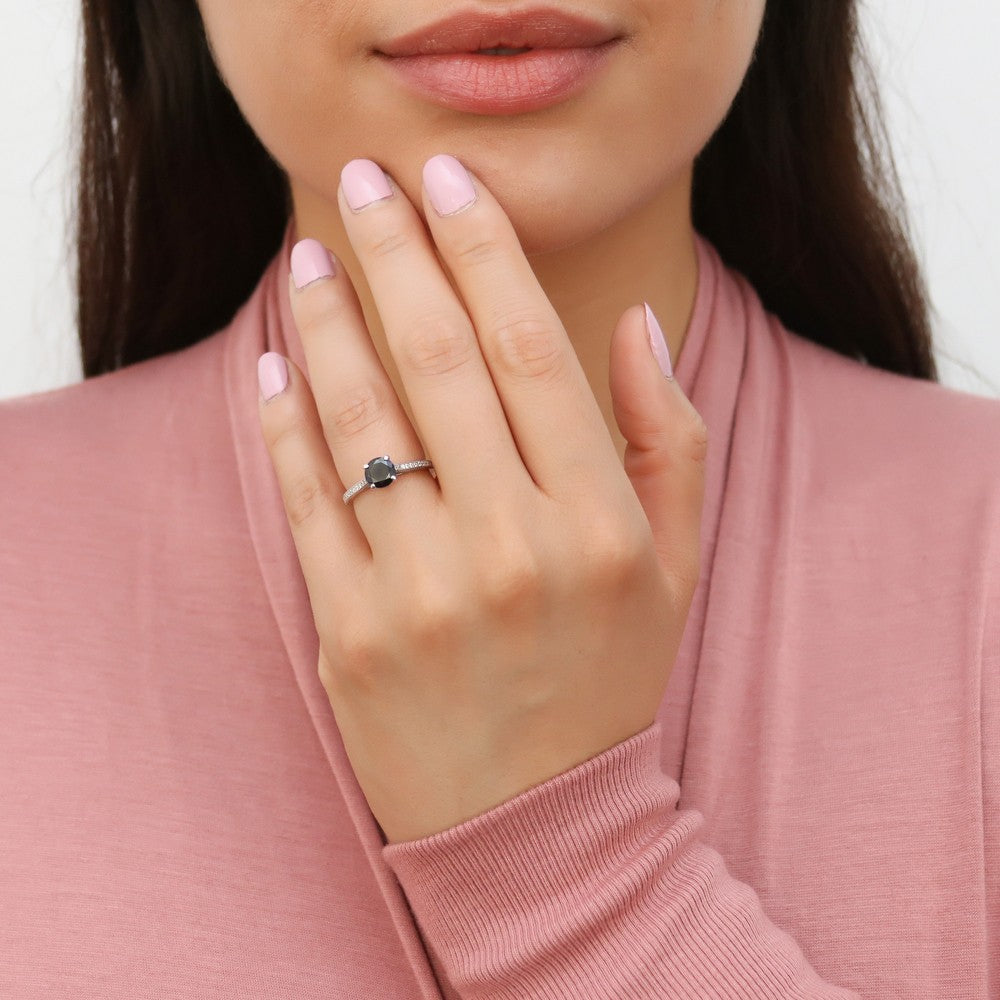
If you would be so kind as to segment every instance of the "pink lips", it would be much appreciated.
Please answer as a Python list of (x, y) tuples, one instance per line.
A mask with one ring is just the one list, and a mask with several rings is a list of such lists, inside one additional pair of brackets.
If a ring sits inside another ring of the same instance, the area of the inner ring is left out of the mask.
[(397, 57), (388, 60), (389, 68), (399, 75), (416, 92), (455, 110), (485, 114), (503, 114), (538, 110), (563, 100), (580, 90), (592, 75), (605, 61), (614, 43), (588, 48), (536, 49), (519, 55), (501, 56), (462, 54)]
[[(376, 53), (411, 91), (455, 110), (486, 114), (503, 114), (536, 110), (565, 99), (580, 90), (601, 66), (620, 39), (613, 28), (548, 7), (507, 14), (465, 11), (381, 45)], [(529, 47), (529, 52), (513, 55), (483, 55), (479, 49)]]

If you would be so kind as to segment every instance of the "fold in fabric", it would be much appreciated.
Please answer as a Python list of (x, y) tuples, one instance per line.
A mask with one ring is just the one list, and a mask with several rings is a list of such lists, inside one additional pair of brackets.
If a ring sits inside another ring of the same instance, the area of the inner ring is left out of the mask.
[(0, 996), (19, 1000), (260, 997), (264, 1000), (465, 1000), (605, 1000), (858, 996), (873, 1000), (995, 1000), (1000, 988), (1000, 402), (885, 372), (828, 350), (787, 330), (699, 235), (697, 296), (674, 374), (710, 430), (698, 584), (664, 697), (650, 729), (458, 826), (415, 842), (386, 845), (353, 773), (317, 668), (319, 636), (259, 421), (256, 359), (272, 349), (306, 365), (286, 296), (293, 224), (252, 295), (225, 329), (187, 349), (52, 392), (0, 402)]

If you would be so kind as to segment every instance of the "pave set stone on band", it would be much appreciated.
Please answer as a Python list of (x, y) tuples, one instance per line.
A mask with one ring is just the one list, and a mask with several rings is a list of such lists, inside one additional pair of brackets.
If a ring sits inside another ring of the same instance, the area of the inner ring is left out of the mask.
[(383, 488), (389, 486), (400, 474), (421, 469), (427, 469), (436, 479), (436, 472), (431, 461), (424, 459), (397, 464), (393, 463), (387, 454), (371, 459), (364, 467), (364, 478), (353, 485), (343, 494), (343, 502), (349, 505), (356, 495), (365, 490)]

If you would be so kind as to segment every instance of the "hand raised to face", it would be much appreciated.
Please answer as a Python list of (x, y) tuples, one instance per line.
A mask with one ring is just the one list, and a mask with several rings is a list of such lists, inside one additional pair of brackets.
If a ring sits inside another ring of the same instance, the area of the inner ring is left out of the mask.
[[(388, 842), (417, 839), (466, 820), (636, 734), (653, 722), (678, 651), (699, 570), (699, 542), (707, 435), (703, 421), (649, 349), (659, 328), (647, 307), (628, 308), (609, 337), (614, 415), (627, 444), (624, 468), (566, 330), (540, 286), (505, 213), (490, 192), (453, 157), (439, 154), (423, 166), (425, 223), (398, 186), (369, 160), (352, 160), (342, 171), (338, 200), (347, 233), (368, 282), (417, 425), (412, 425), (377, 355), (348, 275), (319, 243), (304, 239), (293, 248), (289, 292), (310, 378), (277, 354), (261, 356), (260, 419), (310, 597), (321, 645), (318, 668), (355, 773)], [(342, 493), (364, 477), (365, 463), (386, 454), (396, 465), (427, 458), (435, 471), (412, 470), (382, 488), (364, 488), (345, 504)], [(461, 294), (457, 296), (434, 252), (435, 245)], [(667, 358), (660, 334), (657, 357)]]

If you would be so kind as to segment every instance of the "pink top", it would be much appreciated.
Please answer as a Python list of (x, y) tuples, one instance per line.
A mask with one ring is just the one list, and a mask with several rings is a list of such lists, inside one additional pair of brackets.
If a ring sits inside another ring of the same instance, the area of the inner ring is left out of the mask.
[(274, 349), (307, 366), (285, 297), (291, 227), (281, 250), (231, 325), (190, 348), (68, 387), (0, 403), (0, 706), (0, 997), (161, 998), (640, 1000), (647, 998), (1000, 998), (1000, 402), (884, 372), (838, 355), (787, 331), (699, 237), (699, 292), (676, 376), (710, 428), (701, 579), (658, 720), (649, 729), (472, 820), (420, 841), (385, 846), (354, 778), (316, 667), (319, 640), (257, 413), (256, 358)]

